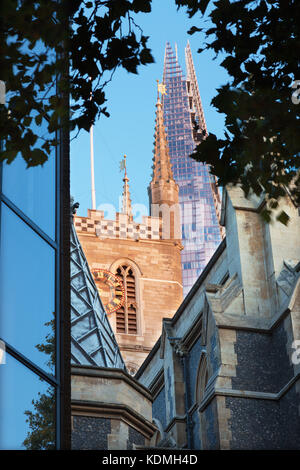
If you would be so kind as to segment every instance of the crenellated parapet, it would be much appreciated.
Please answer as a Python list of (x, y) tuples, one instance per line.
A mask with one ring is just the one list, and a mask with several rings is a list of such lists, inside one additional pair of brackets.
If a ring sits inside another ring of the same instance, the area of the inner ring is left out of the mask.
[(88, 217), (83, 217), (75, 216), (74, 221), (77, 232), (80, 232), (94, 235), (102, 239), (108, 238), (125, 239), (136, 240), (140, 239), (159, 240), (162, 238), (162, 226), (161, 219), (158, 217), (143, 216), (142, 223), (137, 223), (132, 220), (128, 220), (127, 214), (119, 213), (117, 211), (115, 220), (108, 220), (104, 218), (104, 211), (100, 211), (88, 210)]

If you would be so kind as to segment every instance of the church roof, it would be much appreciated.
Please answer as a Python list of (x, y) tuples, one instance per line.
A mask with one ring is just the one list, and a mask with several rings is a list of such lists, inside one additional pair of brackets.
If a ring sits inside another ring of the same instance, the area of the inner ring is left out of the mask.
[(100, 298), (92, 275), (89, 269), (87, 261), (76, 233), (73, 222), (71, 225), (70, 255), (71, 259), (71, 362), (74, 364), (126, 369), (113, 332)]

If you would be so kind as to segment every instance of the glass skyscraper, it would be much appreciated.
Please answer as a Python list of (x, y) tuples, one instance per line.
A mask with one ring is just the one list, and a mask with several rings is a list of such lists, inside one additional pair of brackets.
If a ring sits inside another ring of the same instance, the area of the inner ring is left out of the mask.
[[(68, 129), (57, 131), (58, 145), (52, 147), (49, 159), (41, 166), (28, 168), (25, 161), (19, 154), (12, 163), (0, 162), (0, 450), (35, 450), (62, 449), (70, 447), (70, 258), (69, 254), (70, 240), (69, 149)], [(47, 136), (47, 127), (42, 125), (39, 132)], [(64, 103), (68, 107), (68, 96)], [(5, 149), (5, 142), (0, 143)]]
[(186, 77), (178, 63), (177, 50), (175, 54), (167, 42), (165, 53), (163, 82), (166, 86), (166, 93), (163, 98), (164, 122), (168, 140), (171, 163), (175, 180), (179, 186), (179, 200), (181, 208), (182, 240), (184, 248), (182, 254), (183, 292), (186, 295), (206, 265), (221, 241), (222, 237), (221, 228), (219, 224), (220, 198), (215, 178), (210, 175), (208, 165), (197, 162), (189, 157), (196, 145), (207, 136), (207, 130), (203, 111), (195, 72), (189, 43), (185, 49), (186, 67)]

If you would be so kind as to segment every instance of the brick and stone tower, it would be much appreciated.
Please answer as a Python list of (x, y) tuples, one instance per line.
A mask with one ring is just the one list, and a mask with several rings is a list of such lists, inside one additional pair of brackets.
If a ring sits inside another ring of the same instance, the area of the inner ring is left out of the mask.
[(169, 318), (173, 316), (182, 301), (181, 244), (178, 217), (178, 187), (173, 178), (164, 129), (161, 103), (159, 97), (157, 102), (153, 177), (149, 189), (152, 215), (143, 217), (142, 223), (135, 223), (133, 217), (125, 157), (122, 163), (124, 174), (124, 183), (122, 201), (122, 212), (117, 212), (115, 220), (105, 220), (103, 211), (88, 210), (88, 217), (80, 217), (76, 215), (74, 220), (77, 233), (107, 313), (128, 371), (134, 374), (149, 353), (160, 335), (162, 318)]
[(148, 189), (150, 205), (150, 209), (152, 216), (161, 216), (163, 224), (163, 238), (173, 238), (181, 240), (181, 227), (180, 216), (179, 195), (178, 197), (179, 188), (174, 179), (170, 159), (169, 150), (164, 125), (162, 103), (159, 95), (159, 91), (165, 94), (165, 87), (158, 83), (158, 92), (156, 108), (156, 117), (154, 149), (154, 160), (152, 180)]
[[(153, 174), (149, 189), (150, 204), (165, 204), (172, 205), (178, 203), (178, 185), (176, 184), (174, 179), (170, 161), (169, 152), (163, 120), (163, 114), (162, 105), (158, 90), (158, 94), (156, 108), (156, 116), (154, 157)], [(165, 91), (163, 87), (161, 91)]]

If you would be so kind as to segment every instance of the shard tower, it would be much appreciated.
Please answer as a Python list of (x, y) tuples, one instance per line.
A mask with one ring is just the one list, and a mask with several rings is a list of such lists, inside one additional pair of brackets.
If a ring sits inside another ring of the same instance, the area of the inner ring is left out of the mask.
[(179, 199), (181, 210), (182, 240), (184, 248), (181, 255), (183, 283), (183, 294), (187, 294), (215, 251), (222, 239), (222, 230), (219, 223), (220, 207), (220, 198), (216, 180), (209, 172), (209, 167), (205, 164), (197, 162), (189, 157), (197, 144), (207, 137), (207, 130), (189, 42), (185, 50), (186, 68), (186, 76), (181, 69), (177, 57), (177, 47), (175, 53), (167, 42), (165, 53), (163, 82), (166, 88), (166, 93), (163, 97), (163, 111), (165, 128), (168, 140), (170, 157), (174, 178), (179, 187)]

